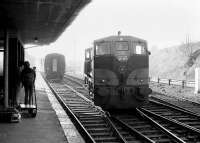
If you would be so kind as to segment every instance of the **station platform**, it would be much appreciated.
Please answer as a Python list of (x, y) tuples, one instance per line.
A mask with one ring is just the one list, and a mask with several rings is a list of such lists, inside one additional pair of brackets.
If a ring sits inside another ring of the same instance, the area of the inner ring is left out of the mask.
[(38, 71), (35, 85), (37, 98), (38, 109), (37, 116), (34, 118), (25, 115), (25, 113), (23, 114), (19, 123), (0, 123), (0, 143), (84, 143), (84, 141), (65, 112), (59, 104), (57, 100), (51, 92), (47, 85), (42, 77)]

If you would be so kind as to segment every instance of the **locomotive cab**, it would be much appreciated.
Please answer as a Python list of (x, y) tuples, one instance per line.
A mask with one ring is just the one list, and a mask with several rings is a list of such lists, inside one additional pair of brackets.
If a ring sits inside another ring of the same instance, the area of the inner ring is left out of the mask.
[(92, 67), (90, 72), (93, 76), (91, 77), (93, 85), (92, 90), (91, 90), (94, 94), (94, 104), (101, 107), (105, 109), (111, 109), (115, 108), (118, 109), (122, 109), (135, 108), (143, 104), (148, 101), (148, 95), (152, 92), (148, 85), (149, 75), (149, 53), (147, 47), (147, 41), (134, 37), (130, 36), (112, 36), (104, 38), (94, 41), (93, 53), (94, 55), (92, 59), (90, 59), (90, 66)]

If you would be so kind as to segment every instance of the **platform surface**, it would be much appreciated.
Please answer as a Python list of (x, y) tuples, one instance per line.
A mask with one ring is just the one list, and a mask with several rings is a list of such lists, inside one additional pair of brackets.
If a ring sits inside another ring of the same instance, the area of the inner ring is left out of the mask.
[(83, 140), (68, 117), (63, 110), (59, 105), (58, 102), (52, 94), (48, 88), (46, 84), (39, 73), (37, 73), (36, 85), (36, 89), (38, 108), (38, 112), (36, 117), (34, 118), (27, 116), (25, 115), (27, 114), (22, 114), (21, 122), (17, 123), (0, 123), (0, 143), (80, 143), (84, 142)]

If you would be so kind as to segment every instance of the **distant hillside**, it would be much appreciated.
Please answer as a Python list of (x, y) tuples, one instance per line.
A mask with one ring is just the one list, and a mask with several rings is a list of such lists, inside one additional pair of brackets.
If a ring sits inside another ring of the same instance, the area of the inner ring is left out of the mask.
[(174, 46), (167, 48), (159, 50), (157, 49), (153, 49), (151, 50), (150, 61), (150, 76), (157, 77), (165, 78), (180, 79), (185, 79), (194, 80), (194, 71), (195, 67), (200, 66), (200, 42), (190, 43), (191, 50), (189, 56), (187, 50), (188, 45), (185, 44)]

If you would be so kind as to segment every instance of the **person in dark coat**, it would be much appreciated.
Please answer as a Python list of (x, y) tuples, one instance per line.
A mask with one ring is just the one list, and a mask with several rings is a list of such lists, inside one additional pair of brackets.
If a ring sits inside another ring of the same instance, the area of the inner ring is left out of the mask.
[(22, 81), (21, 75), (24, 67), (24, 63), (22, 60), (19, 64), (18, 68), (17, 66), (16, 74), (17, 78), (16, 76), (16, 105), (20, 104), (19, 103), (19, 99), (22, 88), (23, 87), (22, 83), (21, 79)]
[(21, 75), (22, 79), (22, 83), (24, 87), (25, 91), (25, 102), (26, 106), (28, 104), (33, 104), (31, 103), (33, 94), (34, 87), (34, 83), (36, 76), (36, 75), (35, 71), (31, 68), (30, 67), (30, 63), (27, 61), (25, 61), (24, 64), (24, 68)]

